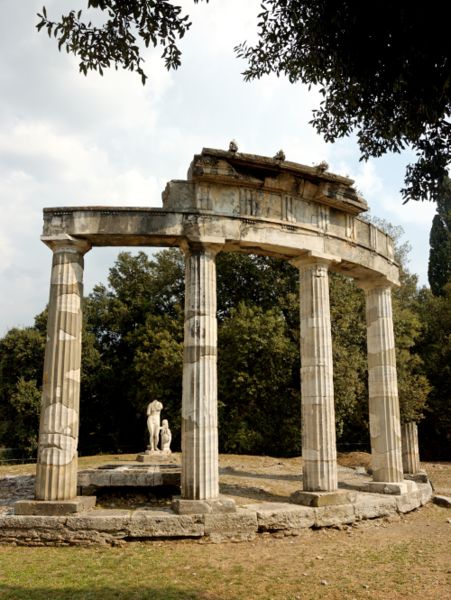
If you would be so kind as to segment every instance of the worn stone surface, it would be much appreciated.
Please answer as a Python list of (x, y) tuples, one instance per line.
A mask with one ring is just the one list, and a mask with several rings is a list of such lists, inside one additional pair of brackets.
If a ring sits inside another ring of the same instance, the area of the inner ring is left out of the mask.
[(358, 218), (358, 214), (368, 208), (366, 202), (357, 195), (350, 179), (287, 161), (281, 162), (266, 157), (206, 149), (193, 160), (187, 181), (170, 181), (163, 195), (163, 208), (71, 207), (49, 208), (44, 210), (44, 235), (50, 237), (65, 233), (88, 240), (93, 245), (133, 246), (146, 245), (179, 246), (185, 239), (198, 240), (200, 235), (207, 242), (224, 243), (226, 250), (250, 248), (279, 255), (284, 258), (298, 256), (305, 251), (320, 251), (341, 258), (343, 270), (350, 276), (380, 273), (390, 281), (398, 283), (398, 270), (394, 260), (393, 243), (390, 237), (373, 225)]
[(91, 247), (88, 242), (64, 235), (49, 242), (53, 252), (44, 370), (38, 448), (36, 487), (36, 498), (40, 500), (68, 500), (76, 497), (78, 429), (79, 431), (79, 406), (82, 316), (81, 300), (83, 292), (82, 282), (83, 272), (83, 254)]
[(408, 423), (404, 423), (401, 428), (402, 450), (402, 461), (404, 474), (415, 475), (421, 471), (419, 454), (418, 431), (417, 424), (413, 421)]
[(185, 312), (182, 414), (182, 498), (189, 500), (206, 500), (218, 498), (219, 492), (218, 436), (217, 409), (217, 332), (216, 309), (216, 266), (215, 259), (218, 248), (202, 245), (185, 247)]
[(315, 507), (328, 506), (333, 506), (352, 503), (356, 498), (356, 492), (342, 490), (338, 490), (331, 492), (308, 492), (300, 490), (291, 495), (290, 499), (295, 503), (307, 506)]
[(410, 423), (404, 423), (401, 427), (402, 466), (405, 474), (413, 475), (421, 471), (420, 462), (420, 453), (418, 443), (418, 428), (415, 422), (411, 421)]
[(366, 308), (368, 363), (369, 415), (373, 478), (375, 482), (397, 483), (403, 481), (403, 473), (401, 447), (401, 430), (399, 408), (395, 351), (391, 297), (391, 290), (389, 286), (376, 280), (362, 283), (366, 293)]
[(396, 498), (391, 496), (383, 496), (372, 494), (359, 494), (354, 505), (355, 514), (357, 520), (371, 519), (375, 518), (384, 517), (389, 515), (395, 513), (397, 509)]
[(204, 535), (204, 525), (202, 515), (175, 515), (169, 511), (166, 512), (162, 511), (142, 511), (133, 511), (128, 528), (128, 535), (133, 538), (183, 537), (200, 537)]
[(428, 474), (424, 471), (420, 470), (419, 472), (413, 473), (404, 473), (404, 479), (413, 481), (417, 483), (428, 483), (429, 479)]
[(94, 469), (88, 469), (78, 472), (78, 488), (117, 487), (153, 487), (163, 485), (180, 486), (180, 481), (181, 469), (180, 465), (170, 464), (152, 464), (148, 466), (144, 464), (142, 465), (111, 465), (109, 469), (105, 467)]
[(302, 453), (304, 461), (303, 476), (303, 491), (333, 491), (337, 489), (337, 475), (333, 378), (332, 340), (331, 333), (329, 295), (328, 262), (317, 258), (309, 257), (301, 261), (295, 261), (300, 271), (300, 319), (301, 341), (301, 385), (302, 407)]
[(231, 499), (223, 497), (218, 497), (220, 498), (201, 500), (193, 500), (181, 498), (174, 498), (172, 502), (172, 510), (178, 514), (182, 515), (185, 514), (197, 514), (220, 513), (234, 513), (236, 510), (235, 502)]
[(416, 491), (417, 489), (415, 481), (406, 480), (398, 483), (386, 482), (379, 482), (373, 481), (368, 484), (368, 491), (374, 493), (387, 494), (400, 495)]
[(315, 512), (315, 520), (314, 527), (322, 527), (337, 526), (343, 524), (348, 524), (354, 522), (356, 519), (355, 509), (353, 504), (343, 504), (345, 505), (331, 506), (324, 506), (313, 509)]
[(65, 521), (65, 526), (69, 529), (74, 531), (83, 530), (89, 531), (94, 530), (101, 532), (123, 532), (124, 536), (128, 534), (132, 511), (126, 510), (96, 510), (83, 515), (69, 516)]
[(416, 489), (415, 490), (395, 496), (397, 507), (398, 512), (402, 514), (409, 512), (422, 505), (420, 490)]
[(144, 452), (137, 455), (136, 457), (136, 461), (146, 464), (154, 464), (157, 462), (165, 461), (170, 459), (169, 453), (164, 453), (156, 452), (148, 453)]
[(247, 509), (256, 511), (259, 531), (263, 532), (268, 531), (278, 531), (282, 530), (289, 531), (296, 531), (301, 529), (313, 527), (315, 523), (315, 514), (314, 509), (310, 508), (297, 506), (287, 503), (264, 503), (257, 505), (248, 505)]
[(216, 513), (206, 514), (203, 516), (204, 524), (204, 534), (212, 541), (218, 542), (225, 540), (243, 541), (252, 539), (256, 536), (258, 529), (257, 514), (253, 511), (242, 509), (235, 513)]
[(96, 496), (79, 496), (69, 500), (21, 500), (16, 502), (14, 509), (16, 515), (31, 515), (54, 516), (59, 516), (83, 512), (94, 508), (96, 501)]
[(433, 492), (431, 484), (428, 479), (427, 483), (423, 483), (417, 482), (417, 491), (419, 496), (419, 500), (421, 505), (422, 506), (431, 500), (432, 496), (433, 496)]

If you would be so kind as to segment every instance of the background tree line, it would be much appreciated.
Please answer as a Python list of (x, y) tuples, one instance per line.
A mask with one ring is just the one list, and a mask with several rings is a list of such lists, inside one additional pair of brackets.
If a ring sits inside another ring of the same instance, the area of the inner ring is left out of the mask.
[[(180, 420), (183, 347), (184, 259), (177, 249), (159, 251), (151, 257), (144, 253), (121, 252), (109, 273), (108, 285), (98, 284), (85, 300), (82, 362), (80, 454), (144, 450), (147, 443), (145, 408), (150, 399), (158, 398), (164, 405), (164, 417), (169, 419), (175, 449), (180, 448)], [(219, 442), (221, 452), (250, 453), (286, 456), (301, 454), (301, 445), (298, 271), (287, 262), (268, 257), (221, 252), (217, 257)], [(401, 264), (401, 287), (393, 291), (393, 301), (399, 388), (402, 419), (419, 421), (422, 458), (449, 458), (451, 424), (449, 382), (451, 359), (451, 286), (443, 277), (435, 295), (427, 288), (418, 289), (417, 278), (406, 270), (407, 247), (397, 244), (397, 257)], [(369, 449), (365, 307), (364, 295), (350, 278), (331, 274), (330, 289), (337, 441), (340, 449)], [(0, 341), (0, 446), (20, 448), (25, 453), (33, 453), (36, 448), (46, 321), (46, 311), (36, 317), (34, 327), (11, 329)], [(393, 235), (399, 239), (400, 230), (380, 222)], [(437, 208), (445, 213), (443, 202)]]

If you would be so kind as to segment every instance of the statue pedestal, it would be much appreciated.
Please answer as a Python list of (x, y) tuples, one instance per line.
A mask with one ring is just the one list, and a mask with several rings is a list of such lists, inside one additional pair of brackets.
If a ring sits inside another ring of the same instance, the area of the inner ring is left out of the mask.
[(148, 464), (158, 463), (162, 461), (169, 460), (171, 453), (170, 451), (151, 450), (147, 449), (144, 453), (137, 454), (136, 461)]

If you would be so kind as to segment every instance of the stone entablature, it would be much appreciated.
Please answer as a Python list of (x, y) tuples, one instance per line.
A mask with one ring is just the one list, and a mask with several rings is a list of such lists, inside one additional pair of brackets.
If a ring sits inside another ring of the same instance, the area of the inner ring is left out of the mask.
[(360, 219), (357, 215), (367, 209), (367, 204), (352, 188), (352, 180), (309, 167), (262, 157), (215, 150), (204, 149), (202, 154), (195, 156), (188, 173), (188, 181), (169, 181), (163, 194), (163, 208), (76, 207), (44, 208), (44, 241), (64, 234), (85, 239), (93, 246), (118, 245), (145, 246), (180, 246), (184, 240), (191, 242), (199, 241), (220, 245), (224, 251), (240, 251), (277, 256), (288, 259), (311, 253), (333, 256), (335, 260), (331, 269), (359, 279), (365, 279), (380, 275), (392, 284), (398, 285), (398, 267), (394, 260), (393, 243), (390, 237), (375, 226)]
[[(390, 287), (399, 283), (399, 272), (393, 256), (393, 243), (390, 237), (358, 216), (368, 207), (352, 186), (352, 180), (326, 172), (327, 164), (309, 167), (278, 159), (205, 148), (192, 162), (186, 181), (169, 181), (163, 194), (163, 208), (78, 207), (44, 209), (44, 229), (42, 239), (54, 252), (44, 379), (47, 383), (44, 391), (39, 442), (36, 499), (52, 503), (76, 498), (76, 482), (81, 331), (80, 301), (82, 294), (83, 254), (93, 246), (179, 246), (185, 254), (185, 319), (182, 418), (182, 498), (173, 505), (177, 513), (230, 511), (234, 508), (219, 498), (217, 396), (216, 254), (224, 250), (275, 256), (288, 260), (299, 269), (301, 317), (300, 321), (304, 479), (304, 490), (296, 502), (344, 502), (337, 488), (332, 349), (329, 303), (329, 271), (337, 271), (355, 278), (366, 294), (369, 377), (369, 414), (373, 469), (373, 491), (401, 494), (410, 492), (415, 484), (403, 480), (401, 441)], [(47, 452), (49, 444), (61, 449)], [(33, 505), (22, 510), (37, 510)]]

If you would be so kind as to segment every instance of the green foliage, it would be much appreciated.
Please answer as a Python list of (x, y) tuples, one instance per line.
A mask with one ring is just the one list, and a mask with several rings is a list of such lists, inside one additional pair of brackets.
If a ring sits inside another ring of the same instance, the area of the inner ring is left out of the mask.
[(298, 347), (290, 338), (284, 317), (277, 308), (267, 310), (240, 302), (237, 307), (232, 309), (229, 317), (224, 320), (219, 330), (218, 385), (220, 446), (226, 452), (242, 452), (273, 455), (295, 455), (300, 453), (300, 399), (298, 385), (293, 387), (299, 367)]
[(399, 152), (409, 145), (417, 153), (417, 162), (407, 168), (404, 195), (406, 200), (436, 199), (451, 156), (450, 144), (451, 132), (449, 117), (451, 106), (450, 67), (450, 47), (448, 41), (449, 8), (436, 1), (426, 7), (405, 1), (369, 5), (361, 2), (347, 1), (338, 3), (332, 0), (264, 0), (259, 18), (258, 42), (252, 47), (245, 43), (236, 48), (238, 55), (248, 61), (245, 79), (250, 80), (271, 73), (287, 75), (290, 81), (318, 86), (323, 99), (313, 116), (312, 126), (330, 143), (355, 131), (363, 160), (380, 156), (388, 151)]
[(451, 283), (443, 289), (443, 295), (433, 296), (430, 290), (424, 289), (420, 291), (420, 299), (418, 307), (423, 329), (421, 337), (417, 341), (416, 350), (423, 361), (425, 374), (432, 387), (425, 412), (425, 419), (420, 425), (420, 441), (425, 442), (422, 449), (424, 458), (436, 457), (449, 460), (451, 444), (451, 389)]
[(149, 401), (156, 398), (163, 402), (165, 414), (171, 424), (175, 448), (179, 441), (180, 421), (183, 321), (182, 314), (184, 283), (184, 262), (180, 250), (162, 250), (150, 259), (145, 252), (139, 252), (134, 256), (126, 252), (120, 253), (108, 277), (109, 286), (97, 285), (86, 300), (84, 309), (85, 329), (83, 357), (90, 353), (90, 374), (82, 382), (81, 394), (83, 415), (80, 432), (80, 450), (85, 453), (101, 451), (142, 450), (147, 444), (145, 409)]
[(133, 364), (133, 369), (138, 390), (134, 400), (136, 410), (141, 414), (145, 414), (147, 405), (151, 399), (157, 398), (164, 404), (164, 417), (169, 419), (173, 440), (173, 447), (178, 447), (180, 443), (183, 354), (183, 313), (180, 307), (176, 319), (166, 315), (148, 315), (145, 323), (134, 335), (131, 344), (135, 349)]
[(15, 417), (8, 436), (10, 447), (19, 448), (29, 456), (33, 455), (37, 449), (39, 422), (41, 392), (38, 388), (35, 380), (26, 380), (21, 376), (16, 383), (15, 389), (10, 398), (10, 402), (15, 412)]
[(19, 448), (28, 454), (35, 450), (38, 430), (38, 412), (43, 365), (45, 334), (32, 328), (21, 329), (13, 328), (0, 341), (0, 445)]
[(392, 291), (393, 305), (394, 329), (396, 345), (396, 356), (398, 380), (398, 389), (401, 418), (401, 422), (419, 421), (423, 416), (423, 412), (427, 403), (431, 387), (425, 374), (424, 364), (422, 359), (415, 350), (415, 345), (421, 336), (423, 327), (418, 308), (417, 278), (401, 268), (401, 287)]
[(338, 444), (350, 444), (354, 443), (363, 444), (368, 441), (367, 365), (366, 346), (365, 306), (363, 292), (358, 289), (353, 280), (333, 273), (330, 279), (330, 302), (333, 349), (334, 381), (335, 413), (337, 440)]
[(392, 297), (394, 330), (396, 346), (396, 356), (401, 422), (418, 421), (422, 419), (431, 389), (429, 382), (426, 376), (423, 360), (416, 350), (415, 346), (422, 333), (423, 327), (419, 307), (418, 277), (410, 273), (407, 267), (409, 253), (411, 249), (409, 242), (400, 242), (405, 230), (400, 226), (394, 226), (385, 220), (372, 216), (367, 219), (391, 236), (395, 242), (394, 255), (400, 267), (400, 287), (392, 289)]
[(261, 256), (232, 253), (220, 253), (217, 258), (217, 281), (218, 313), (219, 319), (228, 316), (233, 308), (237, 307), (240, 302), (257, 305), (266, 310), (279, 304), (287, 319), (294, 306), (293, 300), (295, 294), (295, 312), (298, 313), (298, 270), (286, 261), (266, 256)]
[[(333, 0), (265, 0), (259, 18), (257, 43), (253, 47), (243, 43), (235, 49), (238, 56), (248, 61), (245, 79), (250, 80), (271, 73), (287, 75), (290, 81), (318, 86), (323, 99), (313, 114), (312, 124), (329, 143), (356, 132), (362, 160), (411, 147), (417, 155), (417, 161), (407, 167), (403, 196), (408, 200), (437, 199), (451, 158), (451, 126), (449, 119), (451, 109), (450, 54), (448, 27), (450, 12), (447, 4), (434, 2), (425, 9), (421, 4), (414, 5), (406, 1), (368, 5), (350, 0), (338, 3)], [(102, 74), (104, 69), (114, 66), (137, 72), (144, 85), (147, 79), (139, 44), (163, 47), (162, 57), (168, 69), (177, 69), (181, 63), (181, 52), (176, 44), (192, 26), (188, 16), (182, 14), (181, 7), (167, 0), (87, 0), (87, 6), (98, 20), (105, 19), (100, 27), (82, 19), (83, 12), (72, 10), (57, 21), (49, 19), (44, 6), (36, 27), (57, 40), (59, 51), (63, 48), (80, 59), (79, 70), (86, 75), (92, 69)]]
[[(155, 398), (162, 402), (173, 433), (173, 448), (180, 448), (180, 421), (182, 389), (183, 347), (184, 260), (179, 250), (162, 250), (151, 257), (144, 253), (120, 253), (110, 272), (107, 285), (97, 285), (84, 303), (84, 322), (82, 356), (80, 454), (142, 450), (147, 445), (146, 404)], [(301, 421), (299, 367), (299, 322), (298, 271), (285, 261), (272, 258), (221, 252), (217, 259), (218, 311), (218, 385), (220, 450), (227, 452), (241, 452), (291, 456), (300, 453)], [(440, 440), (450, 428), (449, 403), (450, 327), (449, 319), (451, 292), (437, 298), (424, 291), (418, 293), (416, 277), (401, 269), (402, 287), (393, 291), (393, 304), (401, 414), (404, 421), (417, 420), (426, 415), (423, 426)], [(330, 278), (330, 295), (337, 439), (339, 446), (349, 444), (359, 447), (368, 443), (367, 360), (364, 295), (350, 278), (332, 274)], [(30, 451), (36, 443), (37, 419), (45, 338), (45, 311), (36, 317), (34, 328), (12, 329), (0, 342), (0, 439), (3, 444), (18, 446)], [(397, 258), (405, 263), (407, 250), (397, 243)], [(391, 229), (399, 237), (401, 231)]]
[(143, 60), (137, 40), (143, 41), (145, 47), (161, 45), (163, 49), (162, 57), (167, 69), (177, 69), (180, 65), (181, 52), (177, 46), (177, 40), (182, 38), (191, 26), (188, 15), (182, 15), (182, 8), (166, 0), (130, 0), (126, 2), (119, 0), (87, 0), (88, 9), (97, 9), (97, 15), (107, 18), (101, 27), (82, 20), (82, 11), (71, 10), (68, 14), (62, 16), (58, 23), (47, 18), (47, 12), (45, 6), (38, 16), (40, 20), (36, 26), (38, 31), (42, 29), (58, 41), (58, 50), (65, 48), (67, 52), (79, 57), (79, 71), (85, 75), (91, 70), (96, 70), (103, 76), (103, 70), (113, 65), (116, 69), (121, 65), (125, 69), (137, 72), (144, 85), (147, 77), (142, 67)]
[(447, 177), (444, 181), (437, 200), (437, 213), (434, 217), (432, 227), (430, 233), (430, 247), (428, 271), (428, 278), (432, 293), (437, 296), (444, 294), (444, 288), (451, 280), (451, 180)]

